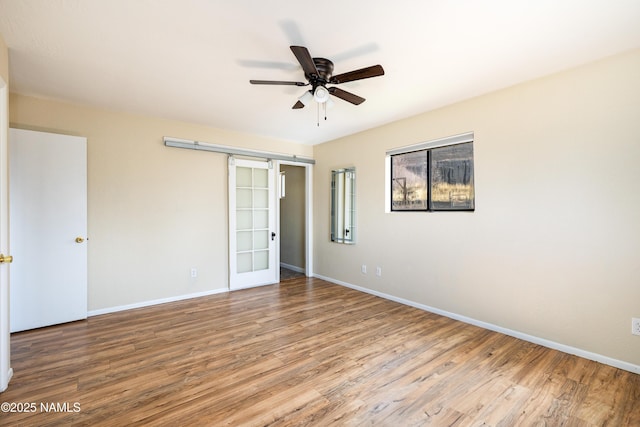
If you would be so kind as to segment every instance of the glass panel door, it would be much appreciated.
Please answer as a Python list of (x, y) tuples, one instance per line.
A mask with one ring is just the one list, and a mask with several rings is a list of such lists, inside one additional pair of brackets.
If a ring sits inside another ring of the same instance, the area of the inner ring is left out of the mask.
[(273, 283), (277, 282), (276, 258), (277, 238), (275, 230), (275, 194), (274, 190), (275, 178), (275, 172), (268, 162), (230, 159), (229, 172), (230, 228), (229, 232), (230, 240), (230, 289), (236, 289)]

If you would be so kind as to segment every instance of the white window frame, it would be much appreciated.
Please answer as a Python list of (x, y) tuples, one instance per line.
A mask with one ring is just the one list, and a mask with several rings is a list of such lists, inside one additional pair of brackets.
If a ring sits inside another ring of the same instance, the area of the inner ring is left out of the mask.
[[(385, 209), (385, 213), (398, 213), (398, 211), (392, 211), (391, 206), (391, 157), (395, 155), (447, 146), (465, 143), (474, 142), (474, 132), (467, 132), (465, 133), (451, 136), (423, 142), (407, 146), (390, 149), (386, 151), (385, 160), (385, 199), (384, 203)], [(420, 213), (425, 211), (416, 211)]]

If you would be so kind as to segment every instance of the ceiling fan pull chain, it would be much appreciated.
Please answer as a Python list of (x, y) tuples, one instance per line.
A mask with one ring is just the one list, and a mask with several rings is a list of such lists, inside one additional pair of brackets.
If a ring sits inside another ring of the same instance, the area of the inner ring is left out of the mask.
[(320, 108), (320, 104), (318, 102), (317, 105), (317, 125), (319, 128), (319, 124), (320, 110), (319, 112)]

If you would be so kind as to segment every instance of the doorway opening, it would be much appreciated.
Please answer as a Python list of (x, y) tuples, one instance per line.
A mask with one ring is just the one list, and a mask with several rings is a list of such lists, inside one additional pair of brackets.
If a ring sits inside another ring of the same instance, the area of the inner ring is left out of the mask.
[(311, 202), (310, 197), (311, 181), (311, 166), (285, 162), (280, 162), (278, 183), (279, 191), (279, 213), (280, 247), (279, 257), (280, 261), (280, 281), (305, 276), (310, 277), (312, 273), (310, 258), (311, 236), (310, 228), (311, 224)]
[(279, 172), (280, 235), (280, 280), (285, 280), (297, 277), (304, 276), (306, 269), (306, 255), (305, 251), (306, 241), (305, 231), (306, 227), (305, 202), (305, 168), (300, 166), (281, 164)]
[[(231, 290), (277, 283), (292, 277), (312, 276), (312, 165), (293, 161), (285, 161), (273, 162), (267, 159), (256, 160), (238, 159), (229, 157), (229, 231), (230, 277), (229, 286)], [(270, 220), (272, 213), (274, 221)]]

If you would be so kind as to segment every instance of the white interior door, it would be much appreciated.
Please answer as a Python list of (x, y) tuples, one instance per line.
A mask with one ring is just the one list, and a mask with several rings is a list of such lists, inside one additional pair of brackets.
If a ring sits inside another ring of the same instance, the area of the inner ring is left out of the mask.
[(275, 283), (279, 280), (278, 239), (276, 227), (276, 217), (275, 170), (271, 162), (236, 159), (229, 157), (229, 226), (230, 290)]
[(9, 267), (10, 261), (8, 231), (9, 233), (8, 218), (9, 213), (8, 206), (8, 144), (7, 140), (8, 134), (8, 88), (6, 82), (0, 77), (0, 252), (2, 256), (0, 264), (0, 392), (4, 391), (7, 387), (12, 375), (12, 371), (10, 363), (10, 330), (9, 279)]
[(9, 140), (10, 172), (10, 231), (13, 255), (15, 259), (11, 269), (10, 320), (12, 332), (35, 328), (87, 318), (87, 189), (86, 138), (16, 129), (10, 129)]

